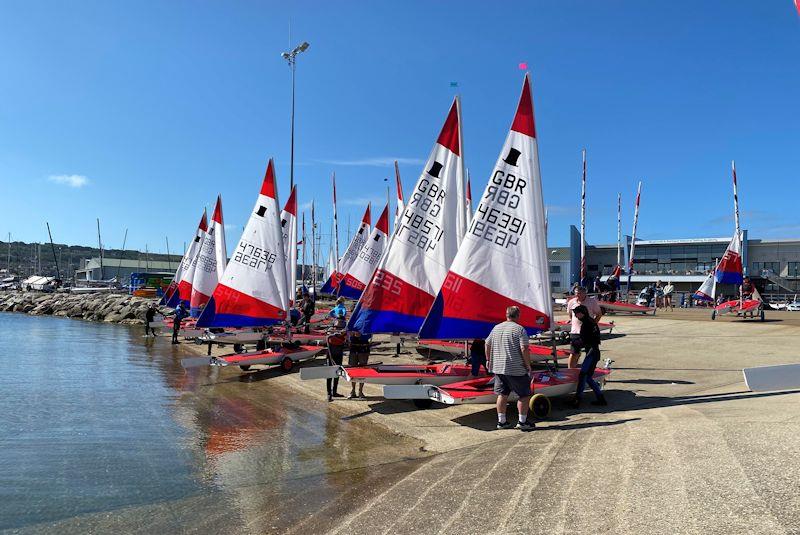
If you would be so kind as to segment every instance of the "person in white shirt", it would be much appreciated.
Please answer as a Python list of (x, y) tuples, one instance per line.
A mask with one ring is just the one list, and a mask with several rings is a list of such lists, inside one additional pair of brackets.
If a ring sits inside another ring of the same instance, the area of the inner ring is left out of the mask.
[(603, 313), (601, 308), (597, 299), (587, 294), (587, 289), (582, 286), (575, 287), (575, 296), (570, 299), (567, 305), (568, 312), (571, 324), (570, 337), (571, 353), (568, 364), (568, 368), (577, 368), (581, 351), (583, 347), (580, 336), (581, 321), (577, 319), (573, 313), (574, 308), (580, 305), (585, 306), (594, 322), (598, 324), (602, 317)]
[(674, 308), (674, 305), (672, 301), (672, 297), (674, 293), (675, 288), (671, 281), (667, 281), (666, 285), (663, 288), (664, 304), (664, 308)]

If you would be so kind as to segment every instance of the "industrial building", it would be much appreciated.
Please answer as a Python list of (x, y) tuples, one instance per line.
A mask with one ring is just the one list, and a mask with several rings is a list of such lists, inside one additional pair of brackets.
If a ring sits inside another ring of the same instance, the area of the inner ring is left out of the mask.
[[(732, 237), (718, 237), (664, 240), (636, 240), (631, 289), (637, 291), (647, 285), (662, 281), (672, 281), (678, 292), (694, 292), (723, 255)], [(772, 240), (750, 238), (746, 229), (743, 233), (742, 259), (746, 275), (750, 277), (765, 298), (789, 295), (800, 292), (800, 239)], [(576, 226), (570, 226), (570, 246), (549, 248), (550, 256), (550, 277), (553, 291), (559, 293), (567, 291), (580, 277), (580, 234)], [(602, 245), (586, 245), (587, 274), (592, 278), (608, 276), (617, 264), (618, 244)], [(626, 235), (621, 242), (620, 255), (623, 265), (627, 266), (632, 238)]]

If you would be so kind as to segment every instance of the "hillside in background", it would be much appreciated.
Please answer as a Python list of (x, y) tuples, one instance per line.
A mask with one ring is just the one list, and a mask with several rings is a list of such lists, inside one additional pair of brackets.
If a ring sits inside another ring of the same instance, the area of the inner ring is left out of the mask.
[[(56, 276), (56, 266), (52, 249), (50, 243), (27, 243), (14, 241), (10, 242), (10, 258), (9, 254), (9, 242), (0, 240), (0, 269), (9, 268), (10, 272), (22, 276), (37, 274), (52, 276)], [(55, 252), (62, 278), (72, 278), (75, 269), (80, 268), (80, 260), (99, 256), (99, 248), (76, 245), (54, 244)], [(134, 250), (106, 249), (104, 253), (104, 258), (120, 258), (136, 260), (142, 260), (143, 266), (146, 261), (169, 260), (166, 254), (147, 253)], [(177, 251), (178, 254), (169, 255), (169, 259), (173, 261), (179, 261), (183, 251)]]

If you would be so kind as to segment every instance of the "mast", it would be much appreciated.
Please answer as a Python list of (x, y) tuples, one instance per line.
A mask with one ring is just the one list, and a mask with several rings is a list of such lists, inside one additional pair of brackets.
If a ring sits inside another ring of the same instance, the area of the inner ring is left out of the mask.
[(618, 233), (617, 231), (618, 236), (617, 245), (617, 265), (621, 267), (621, 262), (622, 264), (621, 257), (621, 195), (622, 194), (618, 193), (618, 223), (617, 227)]
[[(146, 270), (147, 271), (149, 271), (149, 253), (148, 244), (146, 244), (145, 256)], [(120, 263), (121, 265), (121, 260)]]
[(636, 234), (638, 219), (640, 202), (640, 198), (642, 182), (639, 180), (637, 191), (635, 206), (633, 226), (628, 270), (628, 274), (626, 292), (630, 292), (631, 279), (633, 271), (634, 261), (634, 257)]
[(587, 172), (586, 153), (586, 149), (582, 149), (582, 174), (581, 197), (581, 227), (580, 231), (581, 239), (581, 252), (580, 275), (579, 285), (584, 285), (587, 276), (586, 269), (586, 241), (585, 237), (586, 225), (586, 178)]
[(9, 231), (8, 236), (8, 242), (7, 263), (7, 271), (10, 276), (10, 267), (11, 247), (11, 234)]
[(49, 224), (47, 221), (46, 224), (50, 241), (52, 251), (55, 265), (56, 267), (57, 279), (61, 279), (58, 259), (56, 253)]
[(100, 260), (100, 271), (101, 269), (100, 278), (101, 280), (105, 280), (104, 279), (103, 252), (100, 230), (100, 225), (99, 218), (97, 218), (97, 226), (98, 240)]
[(311, 208), (311, 227), (312, 241), (311, 245), (312, 263), (313, 264), (312, 271), (311, 282), (312, 280), (312, 288), (316, 291), (317, 274), (316, 247), (316, 236), (315, 207), (314, 202), (312, 199)]
[[(125, 230), (123, 242), (122, 247), (122, 255), (120, 255), (124, 258), (128, 229), (126, 228)], [(121, 267), (122, 258), (121, 258), (118, 264), (117, 271), (116, 269), (115, 279), (119, 280), (120, 269)]]
[(334, 238), (334, 245), (336, 260), (336, 264), (338, 268), (338, 265), (340, 256), (339, 251), (339, 240), (338, 221), (337, 200), (336, 196), (336, 192), (335, 171), (332, 176), (333, 190), (333, 214), (334, 226), (333, 230)]
[(165, 236), (166, 246), (167, 261), (168, 265), (168, 269), (169, 269), (171, 262), (169, 246), (168, 236)]
[(301, 272), (302, 284), (305, 288), (306, 278), (306, 239), (305, 218), (305, 214), (303, 211), (302, 218), (302, 265)]

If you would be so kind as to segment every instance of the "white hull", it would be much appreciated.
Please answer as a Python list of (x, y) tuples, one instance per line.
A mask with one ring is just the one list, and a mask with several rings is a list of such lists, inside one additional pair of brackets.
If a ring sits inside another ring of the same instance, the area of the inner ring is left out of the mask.
[[(287, 357), (296, 362), (313, 359), (320, 351), (318, 348), (313, 350), (299, 351), (289, 354), (278, 352), (273, 354), (265, 353), (262, 358), (248, 360), (245, 362), (229, 362), (221, 358), (210, 358), (210, 364), (223, 367), (228, 366), (239, 366), (244, 364), (248, 366), (257, 365), (278, 365)], [(237, 354), (236, 357), (246, 357), (250, 355), (254, 355), (261, 352), (256, 352), (252, 353), (245, 353)]]

